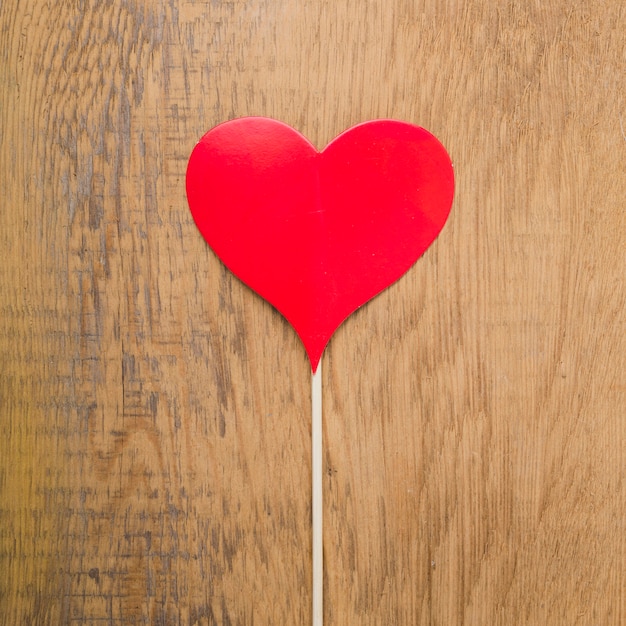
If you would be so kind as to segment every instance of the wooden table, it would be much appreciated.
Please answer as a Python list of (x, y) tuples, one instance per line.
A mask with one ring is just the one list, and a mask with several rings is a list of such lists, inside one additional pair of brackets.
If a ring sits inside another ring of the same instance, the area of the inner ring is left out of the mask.
[(324, 357), (325, 624), (330, 625), (618, 625), (626, 623), (625, 463), (626, 413), (626, 9), (621, 1), (489, 2), (296, 0), (51, 2), (7, 0), (0, 12), (0, 624), (308, 625), (311, 619), (310, 478), (310, 368), (296, 335), (280, 315), (226, 271), (196, 230), (185, 200), (185, 168), (192, 146), (209, 127), (236, 116), (265, 115), (290, 123), (321, 148), (341, 130), (366, 119), (391, 117), (422, 125), (440, 138), (455, 162), (457, 190), (451, 218), (435, 244), (405, 277), (350, 318), (333, 337)]

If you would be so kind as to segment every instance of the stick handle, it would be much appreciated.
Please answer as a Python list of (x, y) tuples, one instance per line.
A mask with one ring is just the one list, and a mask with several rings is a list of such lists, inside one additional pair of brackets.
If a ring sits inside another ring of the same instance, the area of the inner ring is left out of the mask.
[(313, 626), (323, 626), (323, 499), (322, 482), (323, 476), (322, 433), (322, 369), (320, 360), (316, 372), (312, 374), (312, 579), (312, 602)]

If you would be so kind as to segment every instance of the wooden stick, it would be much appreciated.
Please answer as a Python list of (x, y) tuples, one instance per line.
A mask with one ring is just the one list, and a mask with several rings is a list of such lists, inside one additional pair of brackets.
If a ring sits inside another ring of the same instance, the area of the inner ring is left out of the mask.
[(313, 626), (323, 626), (323, 621), (323, 498), (322, 483), (323, 479), (322, 434), (322, 369), (320, 360), (316, 372), (312, 374), (312, 571), (312, 592)]

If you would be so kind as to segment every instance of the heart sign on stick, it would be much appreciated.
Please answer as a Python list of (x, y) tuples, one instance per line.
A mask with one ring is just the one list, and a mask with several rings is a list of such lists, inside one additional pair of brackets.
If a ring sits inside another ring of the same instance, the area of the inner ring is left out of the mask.
[(235, 275), (279, 310), (299, 334), (315, 372), (325, 346), (338, 326), (356, 309), (402, 276), (434, 241), (448, 217), (453, 197), (454, 179), (451, 161), (442, 144), (429, 132), (411, 124), (390, 120), (369, 121), (346, 130), (320, 152), (302, 135), (284, 123), (269, 118), (249, 117), (222, 123), (204, 135), (191, 154), (186, 179), (188, 201), (195, 223), (210, 246)]
[(424, 129), (400, 121), (384, 120), (365, 122), (342, 133), (320, 152), (296, 130), (276, 120), (251, 116), (223, 123), (204, 135), (191, 154), (187, 172), (187, 193), (191, 212), (202, 235), (230, 270), (280, 311), (293, 326), (303, 342), (312, 366), (312, 626), (323, 626), (322, 425), (321, 355), (330, 337), (347, 316), (404, 274), (436, 238), (448, 217), (453, 197), (454, 180), (451, 159), (437, 139)]

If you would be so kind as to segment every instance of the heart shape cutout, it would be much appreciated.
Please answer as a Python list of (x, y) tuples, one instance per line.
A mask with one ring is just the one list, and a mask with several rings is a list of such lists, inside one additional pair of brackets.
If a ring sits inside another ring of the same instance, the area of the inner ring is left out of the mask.
[(454, 178), (451, 160), (441, 143), (425, 129), (395, 120), (379, 120), (362, 123), (343, 132), (320, 152), (306, 138), (286, 124), (264, 117), (245, 117), (222, 123), (204, 135), (191, 153), (187, 170), (186, 185), (190, 210), (203, 237), (230, 270), (283, 314), (300, 336), (315, 372), (323, 351), (334, 331), (352, 312), (401, 277), (425, 251), (440, 232), (450, 212), (454, 190)]

